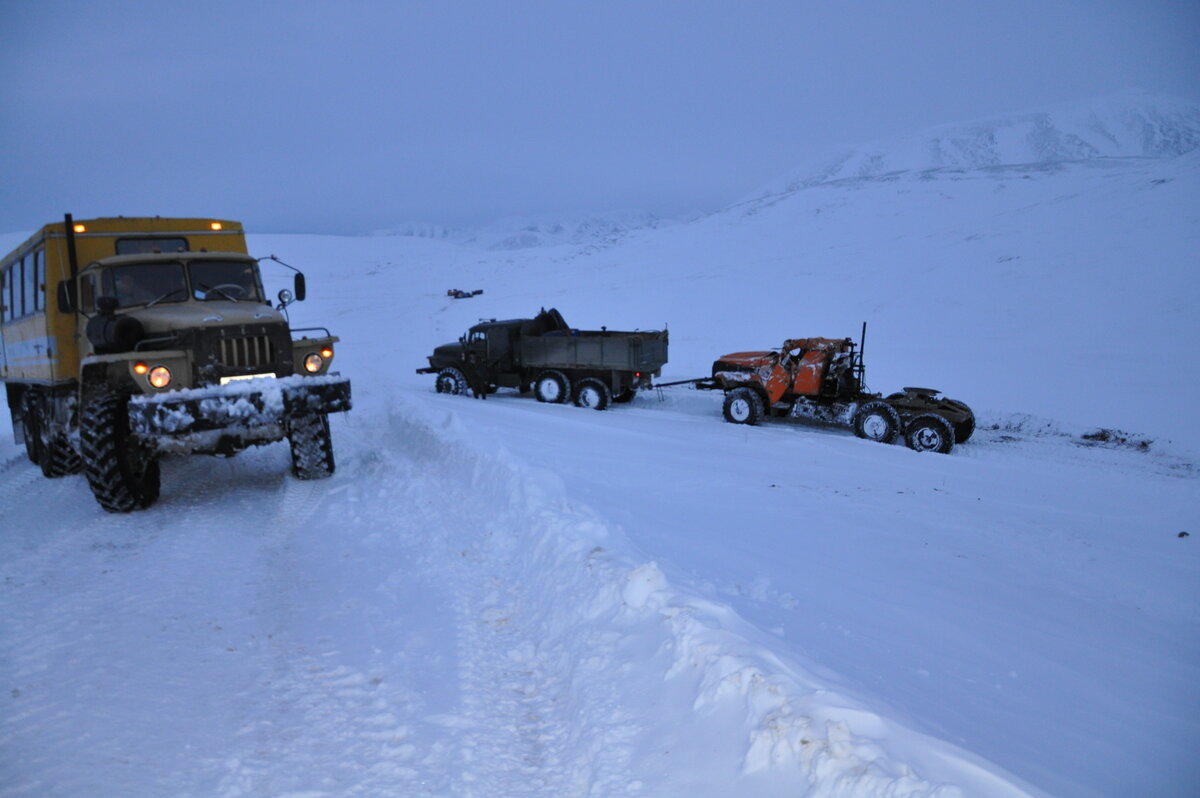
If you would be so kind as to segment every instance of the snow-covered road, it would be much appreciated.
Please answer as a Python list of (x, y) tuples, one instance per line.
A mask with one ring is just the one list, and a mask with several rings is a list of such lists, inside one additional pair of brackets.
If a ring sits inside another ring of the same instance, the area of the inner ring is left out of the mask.
[[(160, 503), (145, 513), (115, 517), (98, 512), (81, 477), (43, 481), (9, 443), (4, 450), (3, 506), (56, 507), (7, 529), (3, 541), (3, 669), (9, 707), (0, 726), (6, 780), (0, 795), (731, 795), (1019, 795), (1024, 780), (1060, 795), (1102, 795), (1110, 784), (1176, 785), (1195, 720), (1178, 708), (1190, 695), (1200, 651), (1189, 634), (1195, 558), (1172, 524), (1188, 514), (1198, 475), (1181, 460), (1018, 430), (987, 430), (946, 458), (861, 441), (844, 432), (777, 422), (752, 429), (721, 423), (715, 397), (679, 390), (600, 414), (502, 393), (485, 402), (402, 390), (368, 397), (334, 426), (341, 468), (330, 482), (298, 483), (287, 476), (286, 448), (278, 445), (227, 460), (169, 459)], [(1127, 700), (1113, 684), (1138, 685)]]

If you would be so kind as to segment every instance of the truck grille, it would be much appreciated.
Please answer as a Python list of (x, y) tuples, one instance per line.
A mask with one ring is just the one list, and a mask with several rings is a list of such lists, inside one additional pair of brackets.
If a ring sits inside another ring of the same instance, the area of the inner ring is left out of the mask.
[(230, 368), (249, 368), (270, 365), (274, 363), (275, 359), (271, 343), (270, 337), (266, 335), (219, 339), (217, 352), (219, 361), (222, 366)]

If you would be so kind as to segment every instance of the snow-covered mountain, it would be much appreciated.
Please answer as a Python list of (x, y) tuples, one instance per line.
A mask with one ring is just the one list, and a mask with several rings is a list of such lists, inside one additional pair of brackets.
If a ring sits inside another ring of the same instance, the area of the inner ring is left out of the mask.
[(824, 156), (771, 183), (752, 197), (774, 194), (837, 180), (876, 177), (907, 171), (947, 170), (976, 170), (999, 167), (1041, 165), (1106, 158), (1171, 158), (1200, 148), (1200, 104), (1138, 92), (1127, 92), (1086, 102), (1024, 111), (975, 121), (944, 125), (902, 138), (867, 143)]
[[(636, 231), (600, 248), (590, 243), (491, 251), (452, 237), (251, 235), (251, 249), (305, 268), (310, 298), (290, 309), (296, 326), (325, 325), (340, 337), (336, 364), (354, 381), (355, 409), (332, 420), (339, 471), (328, 481), (301, 484), (289, 478), (286, 446), (267, 447), (228, 459), (167, 459), (161, 503), (135, 516), (105, 516), (80, 478), (44, 481), (0, 423), (0, 773), (0, 798), (30, 795), (604, 796), (986, 798), (1190, 795), (1198, 784), (1196, 686), (1200, 681), (1200, 552), (1197, 548), (1200, 423), (1192, 397), (1199, 382), (1196, 252), (1200, 252), (1200, 153), (902, 171), (799, 185), (688, 222)], [(856, 336), (867, 319), (867, 379), (877, 391), (929, 384), (973, 405), (981, 422), (975, 438), (943, 457), (862, 441), (846, 431), (773, 420), (752, 428), (723, 422), (720, 396), (675, 386), (599, 414), (500, 391), (484, 402), (434, 393), (431, 377), (414, 373), (435, 345), (453, 340), (479, 319), (526, 316), (555, 305), (575, 327), (671, 328), (666, 380), (706, 375), (715, 356), (807, 336)], [(265, 263), (271, 293), (292, 280)], [(486, 289), (473, 299), (448, 299), (453, 287)]]

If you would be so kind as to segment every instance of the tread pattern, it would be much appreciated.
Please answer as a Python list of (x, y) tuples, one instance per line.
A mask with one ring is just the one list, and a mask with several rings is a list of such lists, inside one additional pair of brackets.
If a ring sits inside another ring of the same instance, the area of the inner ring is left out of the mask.
[(292, 474), (301, 480), (322, 479), (330, 476), (336, 471), (330, 430), (327, 416), (322, 414), (307, 414), (292, 417), (288, 422), (288, 435), (292, 460)]
[(142, 458), (133, 457), (128, 440), (127, 397), (116, 393), (103, 393), (94, 396), (85, 403), (80, 415), (80, 444), (83, 470), (94, 496), (103, 509), (109, 512), (128, 512), (149, 507), (158, 499), (160, 487), (160, 473), (157, 457)]
[(41, 469), (44, 475), (49, 478), (57, 478), (78, 473), (82, 470), (82, 459), (68, 440), (64, 435), (60, 435), (47, 441), (42, 453)]

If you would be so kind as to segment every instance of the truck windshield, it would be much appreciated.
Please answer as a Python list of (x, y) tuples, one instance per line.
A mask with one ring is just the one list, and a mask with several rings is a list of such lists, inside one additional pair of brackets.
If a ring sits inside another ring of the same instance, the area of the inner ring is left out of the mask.
[(101, 294), (116, 297), (119, 307), (154, 304), (161, 302), (181, 302), (187, 299), (187, 289), (182, 263), (153, 263), (115, 267), (103, 273)]
[(249, 261), (209, 261), (192, 261), (189, 266), (193, 298), (203, 301), (221, 300), (228, 301), (262, 301), (255, 273), (254, 263)]

